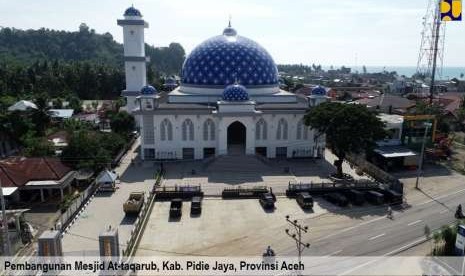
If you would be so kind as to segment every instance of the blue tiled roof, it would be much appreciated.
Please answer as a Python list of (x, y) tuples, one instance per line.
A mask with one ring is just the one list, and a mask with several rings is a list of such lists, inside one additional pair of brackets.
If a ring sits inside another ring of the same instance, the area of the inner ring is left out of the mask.
[(249, 97), (245, 87), (241, 85), (237, 84), (233, 84), (235, 85), (230, 85), (225, 88), (223, 94), (223, 100), (226, 101), (248, 101)]
[(181, 82), (184, 85), (211, 86), (224, 86), (232, 84), (236, 81), (249, 87), (267, 85), (278, 85), (278, 71), (273, 59), (265, 49), (255, 42), (247, 38), (237, 35), (237, 33), (233, 28), (227, 27), (222, 35), (216, 36), (209, 39), (197, 46), (190, 54), (185, 61), (183, 66)]
[(157, 93), (157, 91), (154, 87), (150, 85), (147, 85), (142, 87), (140, 92), (141, 92), (142, 95), (152, 95)]
[(142, 16), (142, 15), (139, 10), (135, 8), (132, 6), (127, 9), (126, 10), (124, 14), (124, 16)]

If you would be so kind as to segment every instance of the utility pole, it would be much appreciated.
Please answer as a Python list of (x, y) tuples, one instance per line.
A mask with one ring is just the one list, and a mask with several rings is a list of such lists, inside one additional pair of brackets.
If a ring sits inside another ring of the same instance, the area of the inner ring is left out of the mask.
[(297, 220), (290, 220), (290, 216), (288, 214), (286, 217), (287, 222), (291, 224), (294, 228), (294, 232), (292, 232), (288, 229), (285, 230), (286, 234), (290, 237), (296, 242), (296, 246), (298, 251), (298, 260), (300, 264), (301, 262), (301, 257), (302, 253), (305, 248), (309, 248), (310, 244), (308, 243), (303, 243), (302, 240), (302, 232), (307, 233), (308, 231), (308, 226), (303, 226), (299, 224)]
[(1, 179), (0, 181), (0, 197), (2, 212), (2, 229), (3, 231), (2, 236), (3, 240), (4, 256), (10, 256), (11, 254), (11, 249), (9, 236), (8, 227), (8, 223), (5, 206), (5, 202), (2, 188)]
[(424, 123), (425, 129), (424, 136), (423, 138), (421, 151), (418, 169), (417, 172), (416, 182), (415, 187), (417, 189), (419, 189), (419, 180), (422, 170), (424, 155), (425, 147), (427, 136), (428, 131), (431, 126), (432, 128), (432, 123), (426, 122)]

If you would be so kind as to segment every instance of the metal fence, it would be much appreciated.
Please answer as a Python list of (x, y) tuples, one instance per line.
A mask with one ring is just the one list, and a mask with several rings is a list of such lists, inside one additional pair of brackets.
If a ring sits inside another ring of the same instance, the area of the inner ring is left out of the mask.
[(384, 185), (375, 181), (367, 180), (355, 180), (353, 181), (325, 182), (317, 183), (309, 182), (311, 183), (293, 183), (289, 182), (288, 187), (286, 191), (286, 195), (290, 197), (294, 197), (301, 192), (308, 192), (314, 194), (318, 194), (328, 192), (332, 192), (343, 191), (352, 189), (357, 190), (365, 190), (382, 188)]
[(359, 155), (347, 155), (346, 159), (352, 166), (356, 166), (362, 171), (369, 176), (375, 180), (382, 183), (389, 185), (390, 188), (402, 194), (403, 194), (403, 184), (395, 177), (376, 166), (368, 161), (363, 157)]
[[(147, 219), (147, 217), (150, 213), (151, 206), (152, 206), (155, 198), (156, 192), (152, 192), (147, 198), (144, 202), (142, 207), (134, 224), (134, 228), (131, 231), (130, 237), (126, 244), (126, 248), (122, 250), (123, 256), (131, 256), (135, 253), (135, 248), (139, 240)], [(163, 178), (163, 174), (156, 178), (155, 186), (161, 185)]]

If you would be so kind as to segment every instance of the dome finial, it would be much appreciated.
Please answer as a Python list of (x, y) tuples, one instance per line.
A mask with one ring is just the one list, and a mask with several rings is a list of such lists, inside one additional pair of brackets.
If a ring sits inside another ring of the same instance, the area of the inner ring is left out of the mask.
[(223, 35), (231, 37), (235, 37), (237, 34), (236, 30), (233, 27), (232, 29), (231, 22), (231, 18), (232, 18), (230, 14), (229, 16), (228, 25), (229, 26), (225, 28), (223, 32)]

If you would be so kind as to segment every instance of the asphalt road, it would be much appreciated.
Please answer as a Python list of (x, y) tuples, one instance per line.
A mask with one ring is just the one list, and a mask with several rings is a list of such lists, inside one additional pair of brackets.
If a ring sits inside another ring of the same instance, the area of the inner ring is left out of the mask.
[[(303, 253), (304, 255), (317, 256), (381, 256), (395, 254), (399, 250), (407, 247), (414, 242), (424, 238), (425, 225), (427, 225), (432, 231), (455, 221), (454, 215), (457, 204), (465, 204), (465, 189), (462, 190), (452, 191), (445, 195), (430, 199), (405, 208), (394, 208), (394, 217), (392, 220), (382, 216), (375, 218), (371, 220), (362, 222), (356, 225), (331, 232), (315, 240), (305, 240), (303, 241), (311, 243), (311, 247)], [(291, 246), (286, 250), (286, 254), (295, 254), (295, 247)], [(384, 212), (387, 207), (380, 207), (380, 211)], [(310, 221), (310, 231), (312, 230)]]

